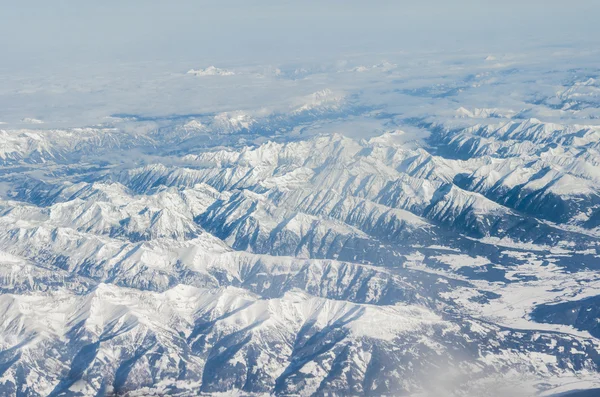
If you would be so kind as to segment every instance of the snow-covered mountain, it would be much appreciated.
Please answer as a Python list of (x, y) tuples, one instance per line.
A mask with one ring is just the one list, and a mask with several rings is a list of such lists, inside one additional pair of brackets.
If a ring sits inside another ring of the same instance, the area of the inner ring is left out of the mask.
[[(224, 106), (216, 96), (213, 108), (191, 101), (189, 113), (118, 113), (88, 128), (52, 127), (48, 124), (1, 125), (0, 138), (0, 396), (292, 395), (297, 396), (552, 396), (560, 392), (600, 386), (600, 345), (598, 301), (600, 294), (600, 128), (596, 122), (598, 80), (589, 73), (568, 70), (554, 79), (526, 65), (518, 69), (499, 55), (445, 64), (443, 76), (427, 62), (415, 63), (419, 74), (413, 75), (406, 60), (350, 62), (342, 60), (331, 64), (194, 69), (165, 77), (165, 81), (187, 84), (181, 95), (202, 88), (204, 96), (228, 87), (250, 96), (243, 106)], [(277, 104), (262, 97), (262, 88), (274, 89)]]
[[(56, 139), (5, 158), (16, 164), (30, 164), (34, 150), (57, 169), (51, 177), (38, 178), (36, 173), (6, 173), (9, 195), (0, 204), (1, 330), (2, 389), (8, 395), (192, 394), (239, 390), (245, 393), (371, 395), (423, 392), (430, 376), (451, 377), (464, 388), (476, 388), (495, 377), (517, 372), (522, 382), (542, 382), (569, 376), (594, 377), (598, 370), (597, 326), (590, 319), (571, 321), (557, 301), (572, 302), (592, 295), (600, 287), (596, 181), (600, 169), (594, 144), (598, 135), (593, 127), (564, 127), (531, 120), (499, 126), (487, 125), (458, 130), (434, 128), (440, 136), (436, 148), (412, 148), (396, 141), (401, 131), (359, 141), (340, 135), (317, 136), (286, 142), (276, 140), (244, 146), (216, 147), (182, 155), (179, 162), (155, 161), (142, 166), (99, 167), (68, 173), (70, 155), (80, 156), (81, 145), (62, 144)], [(509, 140), (524, 144), (516, 154), (500, 150)], [(146, 146), (130, 136), (121, 141)]]

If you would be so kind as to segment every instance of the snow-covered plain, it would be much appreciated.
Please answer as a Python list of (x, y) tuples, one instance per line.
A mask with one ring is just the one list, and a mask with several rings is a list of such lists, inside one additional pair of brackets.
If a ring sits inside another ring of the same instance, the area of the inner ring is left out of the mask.
[(548, 49), (525, 53), (359, 55), (340, 60), (259, 65), (178, 63), (127, 65), (109, 75), (91, 67), (62, 76), (25, 75), (4, 82), (0, 95), (0, 322), (0, 394), (9, 396), (168, 395), (371, 395), (458, 396), (549, 395), (600, 386), (600, 312), (596, 309), (600, 288), (600, 71), (600, 52)]

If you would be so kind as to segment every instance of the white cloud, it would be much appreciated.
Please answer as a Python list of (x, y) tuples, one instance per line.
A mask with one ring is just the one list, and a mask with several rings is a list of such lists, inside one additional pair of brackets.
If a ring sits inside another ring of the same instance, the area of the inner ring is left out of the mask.
[(186, 73), (191, 75), (200, 76), (231, 76), (235, 74), (234, 72), (226, 69), (221, 69), (214, 66), (210, 66), (204, 69), (199, 69), (197, 70), (191, 69)]

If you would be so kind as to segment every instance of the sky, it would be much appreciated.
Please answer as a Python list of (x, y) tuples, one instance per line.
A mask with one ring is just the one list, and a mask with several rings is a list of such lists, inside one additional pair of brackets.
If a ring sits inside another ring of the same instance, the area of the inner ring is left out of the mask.
[(536, 0), (498, 0), (350, 1), (332, 0), (312, 1), (261, 0), (253, 1), (169, 1), (143, 0), (88, 2), (69, 0), (48, 1), (40, 0), (5, 1), (0, 1), (0, 48), (3, 54), (3, 69), (17, 69), (42, 67), (55, 67), (74, 62), (137, 62), (204, 59), (232, 63), (255, 62), (330, 57), (348, 53), (450, 50), (469, 50), (487, 48), (523, 48), (540, 45), (580, 45), (598, 40), (600, 27), (595, 19), (600, 15), (600, 3), (596, 0), (548, 1)]
[[(560, 60), (564, 69), (585, 64), (570, 54), (584, 55), (586, 64), (597, 65), (600, 42), (600, 25), (596, 20), (600, 12), (600, 0), (502, 0), (453, 0), (388, 1), (326, 0), (316, 1), (260, 0), (180, 1), (130, 0), (126, 1), (24, 0), (14, 1), (0, 0), (0, 122), (4, 128), (49, 128), (53, 126), (69, 127), (101, 123), (114, 114), (131, 113), (158, 116), (162, 115), (272, 108), (323, 89), (369, 98), (369, 103), (397, 107), (396, 111), (406, 111), (406, 107), (433, 106), (428, 101), (393, 96), (378, 97), (394, 83), (398, 89), (412, 85), (449, 84), (478, 68), (520, 67), (538, 62), (546, 68), (555, 68)], [(388, 61), (398, 66), (392, 74), (364, 75), (338, 73), (360, 65), (370, 66)], [(189, 70), (212, 66), (236, 71), (234, 78), (195, 78), (185, 73)], [(271, 72), (277, 68), (292, 74), (282, 78)], [(292, 72), (307, 69), (301, 83)], [(477, 91), (472, 102), (480, 103), (486, 99)], [(489, 54), (499, 61), (483, 64)], [(372, 87), (378, 87), (377, 95), (368, 94)], [(42, 120), (45, 124), (31, 124), (31, 119)], [(547, 85), (543, 89), (552, 92), (558, 88)], [(540, 84), (533, 83), (534, 90), (542, 90)], [(593, 56), (585, 56), (585, 51), (595, 51)], [(503, 95), (501, 101), (510, 101), (510, 96)]]

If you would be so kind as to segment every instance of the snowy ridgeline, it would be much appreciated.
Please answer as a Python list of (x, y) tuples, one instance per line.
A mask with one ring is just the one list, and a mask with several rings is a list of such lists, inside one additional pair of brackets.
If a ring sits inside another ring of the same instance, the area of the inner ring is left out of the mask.
[[(3, 128), (0, 132), (0, 392), (10, 396), (34, 396), (251, 394), (308, 395), (529, 395), (540, 391), (543, 395), (598, 386), (600, 343), (597, 301), (600, 290), (600, 128), (589, 118), (576, 121), (535, 118), (530, 110), (593, 115), (596, 108), (596, 79), (574, 80), (565, 87), (514, 109), (454, 106), (451, 112), (399, 119), (343, 90), (324, 89), (292, 99), (281, 109), (269, 111), (231, 110), (153, 121), (152, 128), (132, 128), (149, 122), (140, 116), (120, 115), (103, 125), (83, 128)], [(415, 98), (461, 97), (466, 81), (399, 89), (397, 95)], [(335, 73), (391, 77), (399, 65), (347, 66)], [(190, 77), (237, 79), (243, 73), (212, 67), (189, 71)], [(373, 126), (376, 119), (378, 128), (365, 134), (345, 133), (348, 125)], [(292, 75), (280, 70), (274, 75), (286, 85)]]

